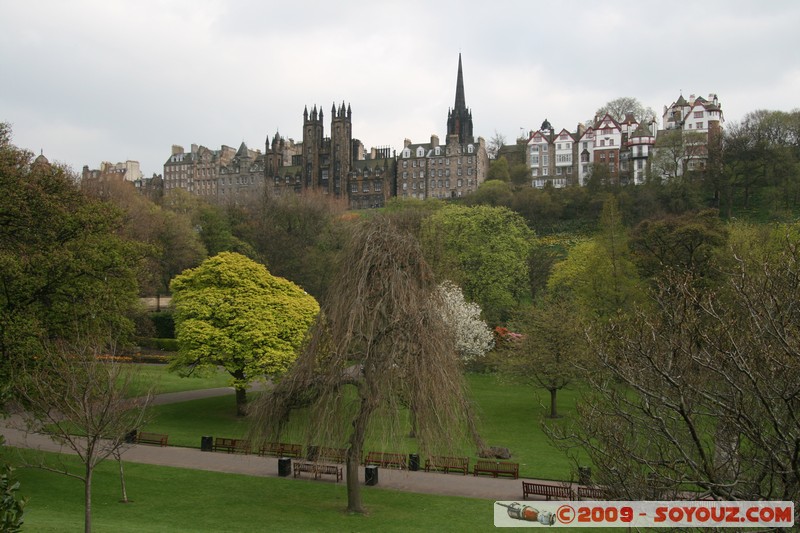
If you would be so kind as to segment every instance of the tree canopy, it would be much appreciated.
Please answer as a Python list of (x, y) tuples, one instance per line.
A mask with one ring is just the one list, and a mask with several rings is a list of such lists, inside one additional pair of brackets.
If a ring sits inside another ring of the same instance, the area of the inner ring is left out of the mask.
[(466, 298), (479, 304), (483, 310), (485, 319), (491, 324), (497, 324), (505, 320), (513, 308), (529, 295), (528, 259), (535, 236), (519, 215), (506, 208), (482, 206), (468, 207), (449, 205), (431, 215), (426, 221), (422, 237), (426, 257), (430, 262), (434, 270), (441, 279), (451, 279), (461, 287)]
[(0, 288), (0, 353), (2, 357), (0, 382), (7, 382), (7, 365), (20, 358), (31, 357), (41, 350), (43, 341), (49, 339), (71, 340), (78, 336), (113, 333), (112, 338), (104, 337), (108, 342), (123, 342), (134, 328), (130, 316), (137, 297), (136, 273), (143, 254), (142, 246), (120, 237), (121, 221), (120, 212), (110, 204), (89, 198), (78, 189), (68, 171), (11, 144), (11, 130), (6, 124), (0, 124)]
[(243, 414), (247, 386), (253, 379), (285, 372), (294, 360), (309, 327), (320, 310), (316, 300), (295, 284), (285, 279), (271, 275), (265, 267), (237, 253), (223, 252), (203, 262), (199, 267), (185, 271), (171, 282), (179, 354), (170, 365), (172, 369), (186, 375), (221, 365), (234, 377), (239, 413)]

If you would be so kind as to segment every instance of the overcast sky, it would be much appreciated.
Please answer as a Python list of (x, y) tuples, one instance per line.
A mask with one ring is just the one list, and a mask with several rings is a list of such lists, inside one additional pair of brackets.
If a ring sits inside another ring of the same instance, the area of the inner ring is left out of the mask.
[(84, 164), (97, 169), (101, 161), (139, 160), (145, 176), (162, 172), (172, 144), (238, 147), (241, 142), (263, 150), (265, 138), (277, 132), (301, 141), (303, 106), (322, 106), (328, 134), (331, 104), (346, 102), (352, 106), (354, 135), (367, 146), (402, 147), (403, 138), (425, 143), (432, 133), (445, 136), (447, 110), (454, 102), (458, 54), (462, 53), (467, 107), (472, 108), (475, 135), (489, 139), (497, 131), (511, 141), (523, 131), (538, 129), (544, 119), (571, 131), (608, 100), (631, 95), (661, 115), (662, 109), (682, 95), (717, 93), (727, 122), (738, 121), (755, 109), (791, 110), (800, 107), (800, 4), (797, 0), (643, 1), (413, 1), (396, 2), (343, 0), (246, 1), (206, 0), (0, 0), (0, 119), (13, 125), (13, 143), (80, 170)]

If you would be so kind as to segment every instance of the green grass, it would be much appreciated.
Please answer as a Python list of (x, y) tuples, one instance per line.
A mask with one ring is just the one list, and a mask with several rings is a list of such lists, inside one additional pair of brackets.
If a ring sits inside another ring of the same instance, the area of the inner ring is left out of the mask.
[(213, 388), (230, 386), (231, 377), (227, 372), (220, 370), (209, 377), (183, 377), (168, 371), (166, 365), (148, 364), (134, 364), (135, 371), (138, 375), (132, 384), (132, 396), (143, 395), (151, 385), (156, 394)]
[[(526, 386), (500, 382), (495, 375), (469, 374), (468, 381), (472, 396), (477, 408), (481, 433), (487, 445), (510, 448), (513, 461), (520, 463), (520, 472), (523, 477), (559, 480), (568, 479), (573, 476), (574, 464), (562, 451), (555, 449), (541, 429), (550, 396), (546, 391)], [(152, 419), (144, 430), (167, 434), (171, 445), (199, 448), (202, 436), (239, 438), (247, 433), (247, 420), (236, 416), (234, 397), (233, 393), (225, 396), (152, 407)], [(559, 393), (559, 407), (563, 418), (555, 421), (547, 421), (548, 425), (568, 423), (574, 415), (577, 391), (568, 389)], [(414, 439), (404, 439), (388, 448), (369, 438), (364, 448), (409, 453), (418, 452)], [(283, 439), (291, 442), (302, 442), (301, 431), (297, 431), (294, 436)], [(461, 451), (476, 461), (475, 450), (469, 447)]]
[[(107, 461), (97, 468), (94, 480), (93, 501), (93, 525), (96, 532), (241, 532), (278, 531), (285, 532), (370, 531), (393, 532), (436, 531), (473, 532), (494, 530), (492, 500), (414, 494), (371, 487), (362, 487), (363, 501), (369, 512), (368, 517), (344, 513), (346, 494), (345, 485), (287, 478), (267, 478), (125, 463), (128, 497), (134, 503), (120, 504), (120, 487), (116, 463)], [(48, 532), (80, 531), (83, 523), (82, 482), (64, 476), (35, 469), (20, 469), (15, 472), (21, 483), (22, 493), (30, 498), (25, 514), (25, 531)], [(64, 460), (75, 469), (80, 467), (72, 457)]]

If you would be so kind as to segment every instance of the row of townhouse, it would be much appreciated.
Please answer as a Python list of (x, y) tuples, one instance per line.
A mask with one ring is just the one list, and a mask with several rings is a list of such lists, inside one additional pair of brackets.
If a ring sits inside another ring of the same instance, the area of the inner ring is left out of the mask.
[[(717, 96), (712, 94), (707, 98), (691, 96), (688, 100), (681, 96), (669, 106), (665, 106), (662, 119), (663, 129), (657, 129), (655, 121), (640, 123), (630, 114), (620, 121), (608, 114), (597, 118), (588, 128), (580, 123), (574, 133), (564, 129), (557, 132), (546, 119), (538, 131), (531, 132), (526, 144), (526, 164), (530, 171), (531, 185), (539, 189), (547, 185), (558, 188), (573, 184), (584, 185), (594, 173), (600, 173), (604, 179), (615, 182), (641, 184), (652, 172), (662, 177), (674, 177), (689, 171), (704, 169), (707, 163), (709, 146), (720, 133), (724, 120)], [(658, 149), (670, 150), (672, 158), (678, 162), (669, 170), (663, 166), (652, 167)]]

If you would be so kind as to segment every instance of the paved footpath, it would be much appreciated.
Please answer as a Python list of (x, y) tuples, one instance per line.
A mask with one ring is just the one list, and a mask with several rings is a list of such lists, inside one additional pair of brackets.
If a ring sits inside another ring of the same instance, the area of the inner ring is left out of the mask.
[[(377, 487), (404, 491), (478, 498), (494, 500), (517, 500), (522, 498), (521, 481), (505, 478), (478, 477), (471, 475), (432, 473), (421, 471), (404, 471), (379, 468)], [(268, 477), (278, 477), (278, 458), (202, 451), (198, 449), (173, 446), (164, 447), (132, 444), (127, 446), (122, 456), (126, 461), (147, 464)], [(54, 442), (45, 435), (29, 434), (15, 428), (17, 419), (12, 417), (0, 422), (0, 431), (9, 446), (30, 448), (72, 454), (73, 451)], [(157, 395), (154, 399), (154, 405), (184, 401), (233, 393), (233, 388), (222, 388)], [(328, 475), (319, 480), (308, 479), (309, 474), (300, 474), (305, 477), (294, 482), (335, 483)], [(358, 469), (360, 481), (364, 483), (364, 467)]]

